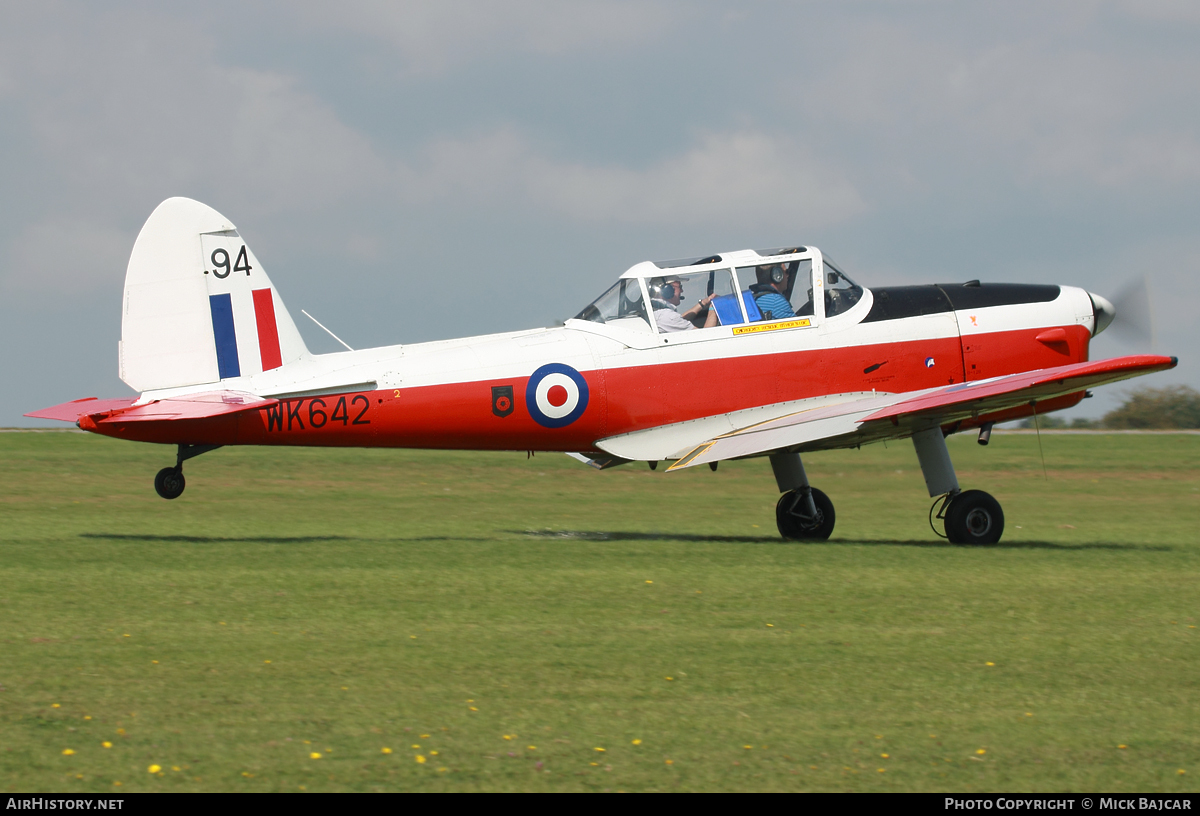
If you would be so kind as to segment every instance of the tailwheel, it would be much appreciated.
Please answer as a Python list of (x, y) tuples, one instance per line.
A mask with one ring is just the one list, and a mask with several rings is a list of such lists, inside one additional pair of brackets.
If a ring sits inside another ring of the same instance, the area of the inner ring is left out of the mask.
[(154, 482), (156, 492), (164, 499), (174, 499), (180, 496), (184, 491), (186, 483), (181, 466), (164, 468), (157, 473)]
[(797, 540), (827, 540), (834, 529), (835, 517), (834, 507), (828, 496), (818, 489), (809, 487), (802, 487), (785, 492), (780, 498), (776, 508), (777, 524), (781, 536), (786, 539)]
[(945, 531), (949, 542), (957, 544), (984, 545), (998, 543), (1004, 530), (1004, 516), (1000, 504), (988, 493), (977, 490), (969, 490), (954, 496), (945, 512)]

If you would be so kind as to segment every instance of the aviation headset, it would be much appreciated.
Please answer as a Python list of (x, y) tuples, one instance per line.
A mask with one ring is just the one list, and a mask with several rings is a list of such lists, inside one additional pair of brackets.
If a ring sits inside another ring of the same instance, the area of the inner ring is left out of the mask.
[(668, 287), (673, 288), (677, 286), (682, 297), (682, 282), (674, 278), (664, 279), (655, 283), (650, 286), (650, 291), (651, 297), (664, 300), (668, 300), (667, 291)]

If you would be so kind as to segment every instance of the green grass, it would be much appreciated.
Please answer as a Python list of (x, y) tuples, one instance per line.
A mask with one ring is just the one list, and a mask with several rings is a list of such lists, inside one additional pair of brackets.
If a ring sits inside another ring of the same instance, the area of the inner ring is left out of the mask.
[(1044, 436), (1048, 483), (1032, 436), (997, 434), (987, 450), (962, 437), (950, 441), (962, 483), (997, 495), (1008, 517), (1004, 542), (988, 549), (950, 547), (930, 532), (922, 479), (909, 443), (810, 456), (807, 470), (838, 506), (834, 540), (817, 545), (781, 543), (773, 526), (774, 484), (765, 461), (726, 464), (669, 475), (632, 465), (599, 474), (560, 455), (226, 448), (187, 463), (188, 491), (173, 503), (156, 498), (150, 481), (174, 451), (71, 433), (6, 433), (0, 435), (0, 779), (7, 791), (321, 790), (1194, 790), (1200, 774), (1198, 575), (1200, 564), (1200, 436)]

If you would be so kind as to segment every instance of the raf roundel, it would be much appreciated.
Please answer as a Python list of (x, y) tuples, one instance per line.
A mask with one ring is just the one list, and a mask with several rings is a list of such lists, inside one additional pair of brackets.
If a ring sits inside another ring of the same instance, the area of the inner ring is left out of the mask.
[(539, 424), (548, 428), (560, 428), (572, 424), (585, 412), (589, 398), (589, 387), (582, 375), (572, 367), (562, 364), (552, 363), (539, 367), (530, 377), (526, 391), (526, 404), (532, 418)]

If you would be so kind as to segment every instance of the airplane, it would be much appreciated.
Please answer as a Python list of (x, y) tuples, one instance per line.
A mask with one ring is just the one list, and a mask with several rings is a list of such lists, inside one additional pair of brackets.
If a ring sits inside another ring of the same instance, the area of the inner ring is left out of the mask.
[(177, 196), (155, 208), (136, 239), (125, 277), (118, 373), (140, 396), (109, 399), (85, 398), (25, 415), (67, 421), (86, 431), (120, 439), (177, 445), (176, 463), (157, 472), (154, 489), (167, 500), (185, 492), (184, 461), (227, 445), (288, 445), (564, 452), (599, 470), (633, 462), (668, 463), (667, 472), (733, 459), (768, 458), (780, 493), (775, 519), (782, 538), (800, 541), (828, 540), (837, 519), (830, 497), (808, 482), (802, 455), (909, 437), (948, 541), (958, 544), (995, 544), (1004, 531), (1001, 505), (985, 491), (960, 489), (945, 439), (949, 434), (978, 430), (978, 443), (987, 445), (994, 424), (1076, 406), (1092, 387), (1175, 367), (1176, 357), (1143, 354), (1089, 362), (1089, 341), (1115, 319), (1111, 302), (1076, 286), (978, 282), (863, 288), (817, 247), (797, 245), (636, 264), (574, 317), (551, 327), (449, 340), (320, 354), (310, 354), (279, 293), (233, 223), (205, 204)]

